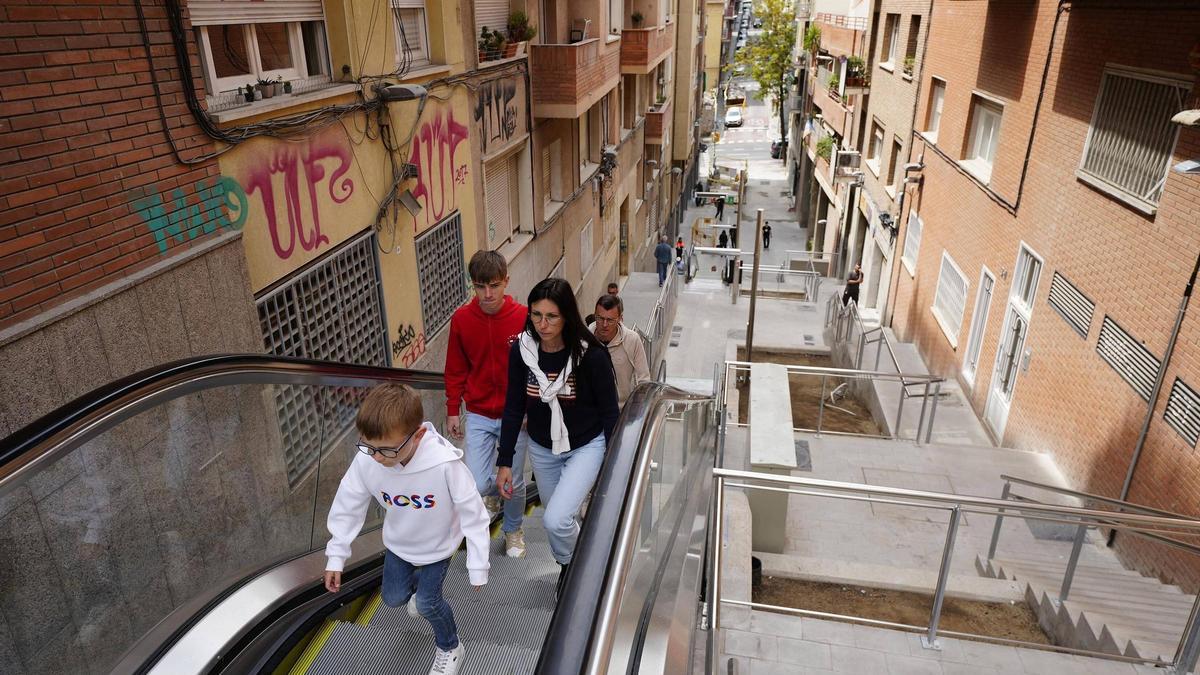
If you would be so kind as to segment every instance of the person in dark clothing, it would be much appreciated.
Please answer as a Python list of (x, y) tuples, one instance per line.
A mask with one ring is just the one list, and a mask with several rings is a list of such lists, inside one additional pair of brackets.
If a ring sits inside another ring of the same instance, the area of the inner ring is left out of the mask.
[(843, 295), (843, 305), (845, 307), (852, 298), (858, 304), (859, 290), (860, 286), (863, 280), (863, 274), (861, 270), (861, 264), (856, 263), (854, 270), (847, 279), (846, 286)]
[(678, 237), (675, 246), (675, 256), (677, 261), (682, 260), (684, 255), (685, 245), (682, 237)]
[(771, 235), (771, 227), (767, 221), (764, 222), (762, 233), (764, 249), (769, 249), (770, 245)]
[(722, 196), (714, 198), (716, 210), (716, 216), (717, 220), (722, 220), (724, 211), (725, 204), (725, 200)]
[(718, 248), (724, 248), (728, 247), (729, 239), (728, 235), (725, 230), (721, 230), (719, 234), (718, 241)]
[(704, 191), (704, 187), (703, 182), (697, 182), (695, 189), (695, 207), (701, 207), (705, 198), (699, 193)]
[(613, 436), (619, 413), (617, 389), (613, 365), (607, 348), (585, 327), (569, 282), (558, 278), (547, 278), (535, 285), (528, 297), (529, 315), (525, 329), (514, 343), (509, 357), (507, 390), (497, 457), (497, 486), (502, 496), (511, 495), (513, 483), (511, 465), (523, 419), (529, 436), (528, 455), (536, 473), (540, 500), (545, 506), (543, 521), (553, 557), (560, 565), (560, 590), (579, 532), (578, 514), (604, 462), (607, 443)]
[(671, 248), (665, 235), (662, 235), (660, 241), (654, 251), (654, 257), (657, 263), (658, 283), (660, 287), (664, 284), (672, 258)]

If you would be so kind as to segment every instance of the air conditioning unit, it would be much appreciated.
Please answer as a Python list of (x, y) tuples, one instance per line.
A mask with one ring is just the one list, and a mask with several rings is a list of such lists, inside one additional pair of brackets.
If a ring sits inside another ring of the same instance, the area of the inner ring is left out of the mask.
[(839, 169), (855, 169), (860, 166), (861, 158), (859, 152), (852, 150), (837, 150), (834, 162), (834, 166)]

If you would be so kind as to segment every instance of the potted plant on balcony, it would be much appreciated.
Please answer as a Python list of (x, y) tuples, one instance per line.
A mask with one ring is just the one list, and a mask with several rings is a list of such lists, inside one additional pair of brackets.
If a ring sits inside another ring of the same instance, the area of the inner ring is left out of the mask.
[(256, 94), (253, 85), (246, 85), (242, 94), (246, 103), (253, 103), (256, 99)]
[(507, 26), (508, 41), (505, 56), (509, 57), (525, 53), (526, 45), (536, 34), (536, 28), (531, 25), (525, 11), (517, 10), (510, 14)]
[(915, 58), (911, 56), (906, 56), (902, 63), (902, 70), (905, 75), (912, 76), (915, 68)]
[(835, 97), (839, 96), (840, 88), (840, 80), (837, 74), (832, 74), (829, 79), (828, 84), (829, 93)]
[(261, 93), (263, 99), (269, 99), (273, 97), (275, 93), (275, 82), (271, 80), (259, 79), (257, 82), (257, 88)]
[(850, 56), (847, 61), (847, 79), (846, 83), (847, 87), (864, 87), (868, 86), (865, 61), (860, 56)]
[(504, 35), (498, 30), (494, 31), (485, 26), (481, 30), (480, 37), (478, 41), (478, 58), (480, 63), (501, 58), (502, 58), (505, 44)]
[(634, 11), (631, 15), (631, 19), (634, 28), (641, 28), (644, 20), (643, 14), (639, 11)]
[(821, 36), (821, 30), (817, 25), (813, 24), (808, 27), (805, 33), (803, 40), (803, 44), (804, 48), (807, 52), (815, 54), (818, 50), (820, 46)]
[(830, 159), (832, 154), (833, 144), (832, 136), (824, 136), (816, 142), (815, 152), (818, 157), (824, 159), (827, 163)]

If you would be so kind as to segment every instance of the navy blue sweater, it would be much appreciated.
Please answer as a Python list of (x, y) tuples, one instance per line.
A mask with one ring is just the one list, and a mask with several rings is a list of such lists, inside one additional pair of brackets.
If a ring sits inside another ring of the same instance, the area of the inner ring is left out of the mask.
[[(603, 432), (607, 441), (612, 439), (619, 412), (614, 371), (608, 351), (602, 348), (589, 348), (569, 376), (572, 390), (572, 396), (560, 396), (559, 400), (572, 449), (585, 445)], [(497, 465), (511, 467), (515, 446), (521, 427), (522, 420), (527, 418), (527, 431), (533, 441), (544, 447), (552, 448), (550, 432), (551, 413), (549, 405), (541, 401), (536, 381), (523, 361), (518, 340), (510, 349), (507, 393), (501, 427)], [(551, 353), (538, 350), (539, 367), (551, 382), (565, 368), (570, 352), (566, 349)]]

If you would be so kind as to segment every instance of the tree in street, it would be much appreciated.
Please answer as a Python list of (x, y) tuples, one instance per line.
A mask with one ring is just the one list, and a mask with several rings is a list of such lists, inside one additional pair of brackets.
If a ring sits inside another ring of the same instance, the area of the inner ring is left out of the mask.
[(762, 20), (762, 32), (758, 39), (738, 52), (735, 62), (746, 66), (750, 75), (758, 84), (762, 93), (773, 95), (772, 109), (780, 118), (780, 132), (785, 143), (787, 139), (787, 126), (783, 118), (783, 103), (786, 99), (793, 72), (793, 53), (796, 37), (796, 20), (793, 3), (788, 0), (758, 0), (755, 9), (755, 16)]

